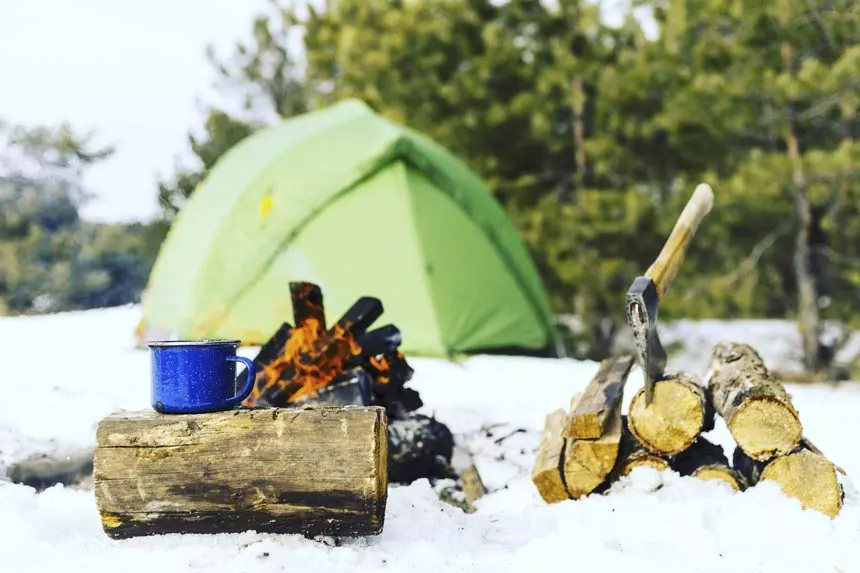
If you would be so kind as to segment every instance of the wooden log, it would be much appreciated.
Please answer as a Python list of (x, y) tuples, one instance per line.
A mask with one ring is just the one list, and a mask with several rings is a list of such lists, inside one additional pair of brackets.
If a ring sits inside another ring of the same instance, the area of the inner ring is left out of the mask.
[(692, 445), (670, 461), (671, 467), (681, 475), (694, 477), (705, 480), (715, 479), (724, 481), (736, 491), (743, 491), (747, 486), (747, 482), (741, 473), (731, 467), (722, 447), (709, 441), (701, 435)]
[(831, 517), (838, 515), (844, 502), (844, 489), (842, 483), (845, 472), (826, 458), (818, 449), (803, 437), (796, 450), (786, 455), (779, 456), (767, 462), (756, 461), (750, 457), (738, 446), (735, 450), (733, 458), (734, 466), (744, 475), (752, 486), (766, 480), (776, 481), (786, 496), (796, 498), (804, 509), (813, 509)]
[(566, 422), (566, 414), (563, 409), (559, 409), (546, 416), (545, 424), (532, 472), (532, 480), (543, 500), (548, 503), (554, 503), (569, 499), (569, 495), (564, 480), (562, 471), (565, 442), (560, 434)]
[(387, 420), (381, 407), (345, 407), (341, 408), (240, 410), (180, 416), (162, 415), (151, 411), (113, 414), (99, 423), (94, 461), (94, 483), (96, 502), (106, 534), (113, 538), (172, 533), (203, 533), (255, 531), (312, 535), (373, 535), (382, 532), (387, 498)]
[[(326, 320), (323, 301), (323, 297), (319, 286), (313, 283), (305, 282), (291, 282), (290, 284), (292, 307), (293, 305), (294, 320), (297, 327), (311, 327), (320, 334), (326, 330)], [(309, 321), (313, 321), (313, 325), (308, 325)]]
[(655, 384), (652, 402), (646, 406), (644, 388), (637, 392), (631, 400), (628, 415), (629, 427), (640, 443), (653, 453), (662, 456), (674, 456), (691, 446), (701, 433), (713, 429), (714, 419), (713, 409), (707, 399), (704, 387), (698, 376), (687, 372), (668, 373)]
[(562, 434), (564, 438), (587, 439), (593, 439), (600, 438), (608, 425), (615, 423), (610, 415), (616, 410), (622, 399), (624, 386), (634, 361), (633, 355), (606, 359), (601, 362), (598, 371), (587, 386), (580, 399), (573, 404), (569, 418)]
[(750, 345), (734, 343), (720, 343), (713, 348), (709, 370), (705, 378), (713, 406), (725, 421), (737, 445), (753, 460), (766, 461), (776, 456), (788, 454), (798, 448), (802, 435), (802, 425), (788, 393), (782, 385), (771, 376), (759, 354)]
[(566, 444), (563, 465), (564, 470), (563, 475), (568, 492), (573, 499), (578, 499), (595, 491), (605, 480), (614, 467), (618, 457), (622, 433), (621, 403), (619, 400), (607, 417), (607, 424), (602, 436), (596, 439), (567, 439)]
[(627, 475), (637, 467), (651, 467), (661, 471), (671, 469), (669, 461), (663, 457), (652, 453), (640, 443), (630, 430), (627, 416), (622, 416), (622, 433), (618, 457), (613, 471), (610, 475), (609, 481), (613, 481), (618, 478)]

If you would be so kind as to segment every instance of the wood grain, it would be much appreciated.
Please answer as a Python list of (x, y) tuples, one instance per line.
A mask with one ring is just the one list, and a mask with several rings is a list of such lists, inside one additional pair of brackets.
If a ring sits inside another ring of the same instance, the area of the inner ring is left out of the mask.
[(644, 446), (652, 452), (661, 456), (674, 456), (691, 446), (700, 434), (713, 428), (714, 418), (713, 410), (707, 399), (703, 383), (697, 375), (689, 372), (665, 373), (664, 378), (655, 384), (652, 402), (646, 405), (643, 388), (634, 395), (630, 404), (628, 416), (630, 430)]
[(598, 371), (591, 380), (580, 398), (572, 404), (571, 411), (566, 425), (562, 433), (564, 438), (587, 439), (596, 439), (602, 436), (607, 425), (611, 420), (610, 414), (615, 410), (622, 400), (624, 387), (634, 361), (634, 356), (624, 356), (604, 359), (600, 364)]
[(796, 450), (786, 455), (779, 456), (767, 462), (754, 461), (739, 447), (735, 449), (733, 458), (734, 466), (744, 475), (751, 485), (767, 480), (776, 482), (785, 495), (798, 500), (802, 508), (816, 510), (832, 518), (839, 514), (843, 505), (845, 496), (843, 482), (847, 477), (842, 469), (829, 460), (817, 448), (804, 438)]
[(387, 497), (387, 419), (383, 408), (350, 406), (337, 408), (244, 410), (180, 416), (162, 415), (151, 411), (113, 414), (99, 423), (94, 461), (94, 483), (96, 499), (105, 532), (113, 538), (170, 533), (204, 533), (253, 531), (313, 535), (372, 535), (382, 532)]
[(565, 424), (566, 414), (563, 409), (558, 409), (547, 415), (539, 447), (532, 470), (532, 480), (538, 492), (546, 503), (553, 503), (570, 499), (563, 478), (562, 469), (565, 441), (561, 436), (561, 431)]
[(564, 473), (564, 479), (568, 492), (573, 499), (578, 499), (595, 491), (605, 480), (614, 467), (618, 456), (622, 434), (621, 402), (619, 400), (608, 417), (608, 423), (602, 436), (596, 439), (567, 439), (563, 463)]

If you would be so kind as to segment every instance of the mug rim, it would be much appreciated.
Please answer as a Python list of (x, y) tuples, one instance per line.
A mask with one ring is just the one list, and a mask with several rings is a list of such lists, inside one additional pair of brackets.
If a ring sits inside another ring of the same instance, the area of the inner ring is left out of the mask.
[(206, 339), (202, 340), (172, 340), (148, 341), (147, 344), (150, 348), (171, 347), (202, 346), (223, 346), (227, 345), (234, 346), (239, 346), (242, 342), (239, 340), (227, 339)]

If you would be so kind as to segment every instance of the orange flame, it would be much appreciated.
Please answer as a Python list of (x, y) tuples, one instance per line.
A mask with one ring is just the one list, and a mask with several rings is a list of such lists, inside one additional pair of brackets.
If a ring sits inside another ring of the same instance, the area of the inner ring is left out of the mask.
[(348, 329), (349, 325), (336, 324), (331, 331), (325, 331), (319, 320), (309, 316), (301, 326), (292, 330), (282, 352), (270, 363), (264, 366), (257, 375), (257, 382), (251, 394), (244, 403), (248, 406), (253, 406), (266, 393), (274, 389), (284, 393), (288, 402), (312, 396), (321, 389), (327, 386), (349, 369), (349, 363), (362, 356), (362, 349)]

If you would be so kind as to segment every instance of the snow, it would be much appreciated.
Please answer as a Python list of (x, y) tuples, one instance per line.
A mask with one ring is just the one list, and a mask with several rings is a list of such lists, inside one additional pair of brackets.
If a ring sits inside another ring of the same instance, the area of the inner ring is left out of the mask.
[[(225, 535), (166, 536), (116, 541), (103, 534), (91, 489), (54, 487), (42, 492), (0, 480), (0, 570), (38, 572), (158, 571), (248, 573), (275, 571), (401, 571), (437, 573), (441, 571), (544, 571), (562, 566), (600, 571), (790, 571), (860, 571), (860, 510), (853, 494), (836, 520), (802, 508), (772, 484), (762, 484), (740, 494), (723, 485), (643, 468), (615, 484), (609, 494), (547, 506), (536, 493), (529, 476), (545, 415), (555, 408), (566, 408), (572, 394), (583, 389), (598, 365), (570, 360), (478, 356), (460, 363), (410, 357), (416, 374), (410, 385), (420, 392), (427, 412), (450, 426), (459, 445), (473, 458), (490, 493), (476, 503), (478, 510), (470, 515), (441, 501), (427, 480), (390, 488), (384, 533), (371, 538), (339, 539), (248, 533)], [(35, 453), (64, 451), (93, 445), (96, 422), (116, 409), (148, 409), (148, 351), (134, 349), (132, 333), (139, 317), (139, 307), (129, 307), (37, 317), (0, 319), (0, 342), (5, 350), (0, 407), (0, 477), (6, 465)], [(854, 436), (860, 435), (860, 383), (835, 386), (789, 386), (809, 438), (851, 476), (860, 474), (860, 456)], [(669, 326), (666, 339), (679, 335), (694, 347), (720, 339), (744, 339), (757, 345), (769, 363), (792, 359), (794, 330), (789, 323), (759, 321), (728, 324), (706, 321)], [(669, 366), (689, 365), (702, 373), (706, 355), (690, 351), (672, 358)], [(729, 448), (732, 440), (721, 421), (709, 437)], [(642, 381), (637, 369), (633, 370), (626, 402)]]

